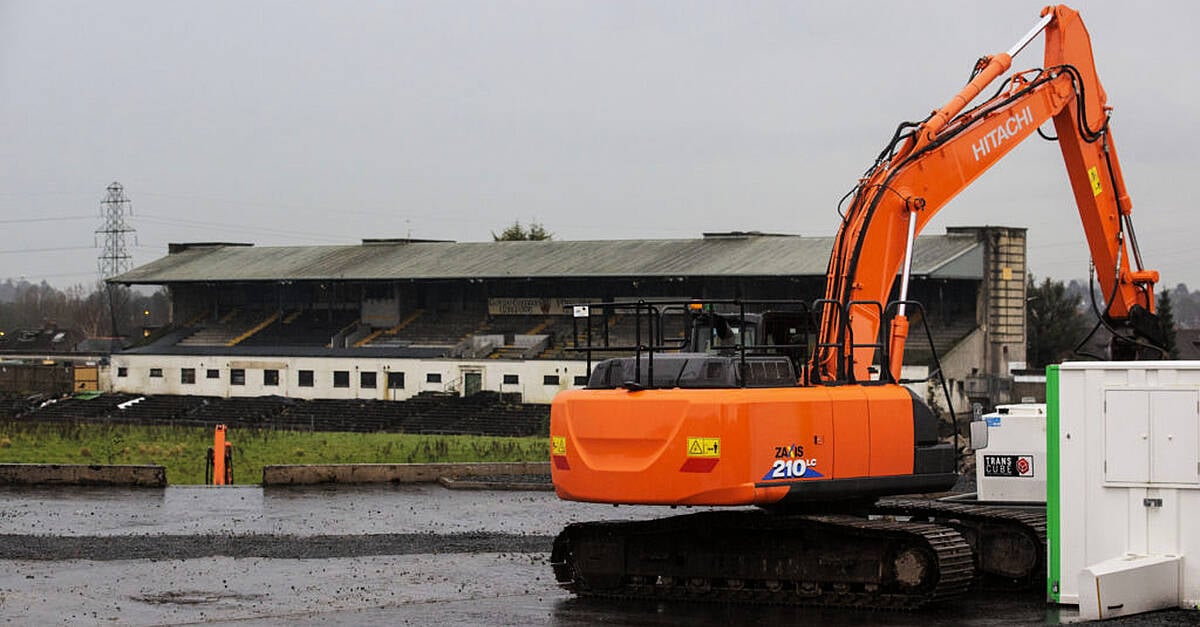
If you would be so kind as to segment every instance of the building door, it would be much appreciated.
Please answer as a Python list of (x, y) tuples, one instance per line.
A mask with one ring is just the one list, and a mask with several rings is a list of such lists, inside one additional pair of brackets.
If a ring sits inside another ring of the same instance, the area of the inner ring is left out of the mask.
[(397, 390), (403, 390), (405, 386), (405, 373), (401, 371), (388, 371), (386, 374), (386, 388), (384, 396), (385, 400), (396, 400), (400, 394)]
[(94, 366), (74, 366), (74, 391), (99, 391), (99, 386), (98, 367)]
[(463, 396), (471, 396), (482, 391), (482, 372), (478, 371), (463, 371)]

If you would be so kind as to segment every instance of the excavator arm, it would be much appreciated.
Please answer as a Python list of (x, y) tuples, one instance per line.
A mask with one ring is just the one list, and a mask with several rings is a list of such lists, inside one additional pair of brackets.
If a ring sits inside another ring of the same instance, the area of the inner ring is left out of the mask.
[[(818, 379), (867, 380), (874, 357), (884, 312), (875, 304), (888, 301), (898, 274), (901, 278), (900, 301), (905, 300), (913, 240), (938, 210), (1052, 118), (1106, 305), (1105, 322), (1131, 344), (1156, 349), (1161, 346), (1161, 331), (1154, 313), (1154, 287), (1159, 273), (1143, 269), (1130, 218), (1131, 207), (1113, 141), (1105, 93), (1096, 74), (1088, 34), (1077, 12), (1063, 6), (1044, 8), (1041, 21), (1009, 51), (980, 59), (968, 84), (946, 104), (920, 123), (905, 123), (857, 185), (835, 240), (828, 268), (822, 323), (813, 370)], [(1009, 70), (1013, 56), (1044, 28), (1046, 43), (1045, 68), (1017, 73), (1002, 81), (995, 95), (969, 110), (963, 111), (981, 92)], [(908, 325), (901, 303), (886, 336), (889, 371), (897, 379)]]
[[(876, 502), (882, 495), (942, 493), (957, 482), (958, 449), (939, 438), (940, 420), (917, 393), (889, 379), (898, 374), (907, 324), (903, 311), (912, 241), (937, 210), (1047, 121), (1054, 120), (1089, 245), (1105, 291), (1108, 321), (1139, 342), (1154, 335), (1136, 327), (1139, 315), (1153, 323), (1155, 273), (1141, 268), (1128, 219), (1130, 206), (1115, 155), (1103, 90), (1095, 76), (1086, 32), (1073, 11), (1056, 6), (1013, 50), (982, 60), (967, 87), (923, 121), (904, 124), (857, 186), (836, 240), (829, 267), (826, 299), (818, 302), (822, 327), (809, 371), (795, 380), (790, 356), (742, 356), (685, 352), (657, 356), (638, 339), (637, 354), (598, 363), (587, 389), (562, 391), (553, 401), (549, 430), (552, 480), (560, 498), (597, 503), (724, 506), (758, 505), (768, 510), (731, 509), (642, 521), (602, 521), (571, 524), (556, 537), (550, 560), (558, 583), (580, 595), (616, 598), (747, 601), (880, 608), (911, 608), (964, 593), (979, 574), (1011, 583), (1045, 581), (1045, 518), (1034, 513), (923, 501)], [(1048, 46), (1046, 68), (1003, 79), (995, 96), (966, 109), (981, 92), (1009, 70), (1012, 56), (1044, 29)], [(887, 357), (879, 384), (820, 385), (828, 380), (865, 381), (876, 351)], [(902, 267), (901, 297), (884, 341), (879, 328), (894, 311), (883, 306)]]

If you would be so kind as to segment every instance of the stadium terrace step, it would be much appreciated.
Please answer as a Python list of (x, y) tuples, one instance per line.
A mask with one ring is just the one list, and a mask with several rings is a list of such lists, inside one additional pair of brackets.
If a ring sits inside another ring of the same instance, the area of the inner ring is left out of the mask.
[(389, 336), (389, 338), (393, 338), (402, 330), (419, 318), (424, 314), (424, 309), (416, 309), (404, 319), (396, 325), (390, 328), (377, 330), (361, 340), (355, 343), (354, 347), (359, 347), (367, 345), (395, 345), (389, 344), (387, 339), (377, 343), (374, 341), (381, 336)]
[(322, 347), (328, 345), (334, 336), (357, 320), (357, 313), (349, 310), (302, 310), (288, 315), (284, 318), (275, 320), (239, 343), (240, 346)]
[(235, 338), (229, 341), (226, 346), (234, 346), (242, 342), (270, 325), (280, 318), (280, 312), (276, 311)]

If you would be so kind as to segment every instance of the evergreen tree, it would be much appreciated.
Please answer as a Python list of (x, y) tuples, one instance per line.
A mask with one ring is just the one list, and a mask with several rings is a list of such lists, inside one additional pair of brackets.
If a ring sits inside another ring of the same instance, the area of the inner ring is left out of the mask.
[(1197, 328), (1200, 324), (1200, 291), (1191, 292), (1184, 283), (1179, 283), (1173, 290), (1169, 290), (1172, 302), (1172, 311), (1177, 328)]
[(505, 228), (498, 236), (494, 231), (492, 234), (494, 241), (547, 241), (553, 239), (553, 234), (546, 230), (541, 223), (534, 221), (527, 228), (521, 224), (519, 220)]
[(1157, 305), (1157, 313), (1163, 329), (1164, 347), (1167, 350), (1169, 358), (1174, 359), (1179, 358), (1176, 342), (1176, 325), (1174, 317), (1172, 299), (1169, 290), (1163, 289), (1159, 294)]
[(541, 223), (534, 222), (530, 224), (527, 234), (530, 241), (543, 241), (552, 240), (553, 234), (547, 231)]
[(1030, 367), (1039, 368), (1059, 362), (1072, 355), (1076, 345), (1088, 331), (1087, 320), (1080, 310), (1081, 299), (1078, 293), (1070, 294), (1063, 283), (1046, 278), (1038, 285), (1031, 274), (1028, 278), (1026, 319), (1027, 329), (1027, 361)]

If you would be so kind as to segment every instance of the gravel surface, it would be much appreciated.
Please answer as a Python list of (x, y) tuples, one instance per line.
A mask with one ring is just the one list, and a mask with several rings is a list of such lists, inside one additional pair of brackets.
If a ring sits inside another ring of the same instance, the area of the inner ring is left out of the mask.
[[(577, 599), (555, 586), (548, 560), (552, 537), (567, 523), (583, 520), (656, 518), (687, 512), (688, 508), (622, 507), (559, 501), (551, 492), (450, 490), (431, 484), (406, 486), (224, 487), (0, 489), (0, 624), (113, 624), (352, 625), (373, 624), (532, 625), (584, 626), (597, 624), (710, 626), (787, 624), (874, 625), (927, 627), (1059, 624), (1077, 616), (1073, 609), (1047, 606), (1040, 593), (976, 594), (915, 613), (887, 614), (805, 608), (745, 607), (702, 603), (625, 603)], [(1200, 612), (1173, 610), (1108, 621), (1104, 625), (1171, 627), (1200, 624)]]
[(478, 532), (553, 535), (570, 522), (606, 519), (645, 519), (700, 509), (623, 506), (567, 502), (544, 490), (508, 491), (448, 490), (437, 484), (353, 486), (264, 487), (254, 486), (173, 486), (162, 489), (91, 488), (0, 488), (0, 534), (80, 536), (141, 535), (341, 535), (417, 533), (448, 534)]
[(205, 558), (179, 560), (69, 561), (0, 561), (0, 624), (22, 625), (152, 625), (203, 624), (286, 625), (304, 624), (365, 625), (533, 625), (550, 623), (555, 603), (568, 597), (551, 583), (544, 554), (508, 553), (376, 556), (325, 559)]
[(318, 536), (258, 535), (147, 535), (113, 537), (97, 536), (54, 536), (0, 535), (0, 555), (9, 560), (70, 560), (75, 559), (99, 561), (146, 559), (190, 559), (219, 556), (243, 558), (254, 557), (281, 559), (316, 559), (387, 555), (508, 552), (535, 553), (550, 552), (553, 536), (476, 532), (444, 535), (430, 534), (386, 534)]

